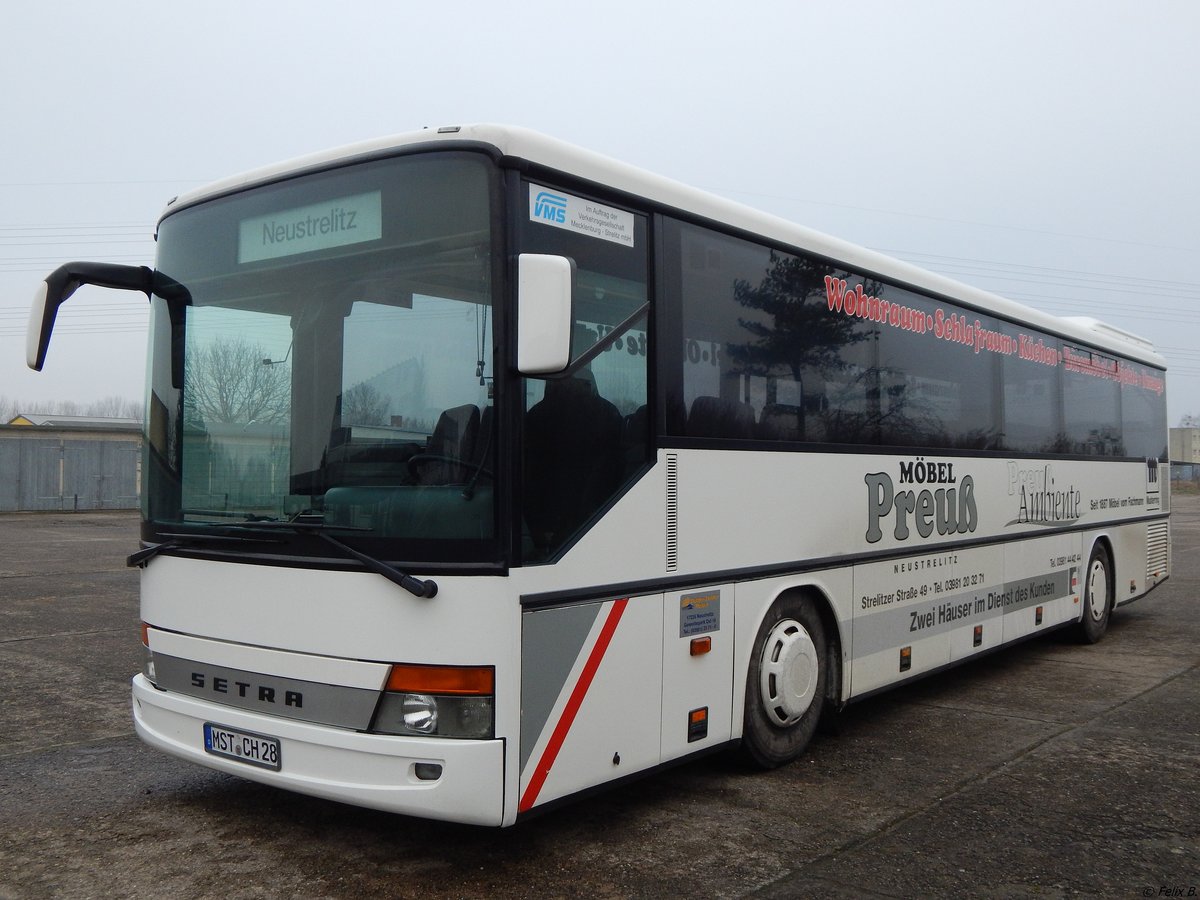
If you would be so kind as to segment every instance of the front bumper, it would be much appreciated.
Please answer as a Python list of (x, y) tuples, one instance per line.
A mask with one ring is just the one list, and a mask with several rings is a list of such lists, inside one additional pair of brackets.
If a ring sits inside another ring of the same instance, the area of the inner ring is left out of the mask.
[[(132, 680), (132, 699), (135, 729), (141, 740), (174, 756), (211, 768), (280, 788), (375, 809), (427, 818), (490, 826), (503, 825), (504, 789), (504, 740), (477, 741), (367, 734), (258, 714), (156, 689), (142, 674)], [(279, 739), (282, 766), (278, 773), (205, 753), (203, 727), (206, 721)], [(417, 778), (417, 763), (441, 765), (441, 777), (431, 781)]]

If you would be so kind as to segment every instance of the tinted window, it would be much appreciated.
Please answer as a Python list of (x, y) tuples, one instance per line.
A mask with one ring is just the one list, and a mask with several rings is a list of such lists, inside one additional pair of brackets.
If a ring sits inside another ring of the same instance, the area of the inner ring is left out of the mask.
[(875, 400), (873, 329), (869, 324), (827, 315), (824, 278), (828, 268), (808, 258), (783, 253), (693, 226), (672, 223), (668, 231), (667, 300), (680, 315), (681, 340), (674, 350), (672, 378), (668, 378), (668, 430), (677, 435), (710, 438), (798, 441), (860, 439), (874, 427), (878, 404)]
[(1062, 352), (1062, 372), (1064, 427), (1067, 452), (1086, 455), (1113, 456), (1124, 455), (1121, 433), (1120, 403), (1117, 360), (1102, 354), (1063, 343)]
[(1004, 449), (1024, 453), (1044, 453), (1067, 452), (1062, 423), (1062, 404), (1060, 388), (1059, 340), (1041, 335), (1029, 335), (1028, 330), (1006, 323), (1003, 332), (1017, 342), (1018, 352), (1007, 354), (1003, 360), (1002, 404), (1003, 408), (1002, 445)]
[(1159, 456), (1166, 424), (1160, 372), (1060, 341), (1043, 333), (863, 275), (807, 255), (787, 253), (692, 225), (668, 221), (665, 230), (665, 326), (673, 336), (663, 342), (663, 374), (667, 433), (681, 437), (733, 441), (802, 442), (1112, 456)]
[(1168, 431), (1164, 399), (1165, 373), (1138, 364), (1121, 362), (1121, 396), (1122, 430), (1125, 453), (1131, 456), (1167, 459), (1167, 436)]
[(898, 446), (930, 446), (951, 448), (990, 449), (998, 445), (1000, 427), (996, 387), (1001, 357), (995, 340), (1000, 337), (998, 322), (986, 316), (975, 314), (892, 287), (875, 286), (882, 307), (876, 317), (886, 319), (880, 326), (880, 364), (881, 444)]

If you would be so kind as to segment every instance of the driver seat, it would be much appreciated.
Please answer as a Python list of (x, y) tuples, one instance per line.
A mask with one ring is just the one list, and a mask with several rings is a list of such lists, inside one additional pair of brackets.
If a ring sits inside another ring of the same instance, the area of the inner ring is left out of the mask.
[(419, 482), (423, 484), (451, 484), (464, 482), (475, 456), (476, 446), (480, 423), (480, 411), (474, 404), (467, 404), (442, 411), (422, 455), (436, 457), (420, 468)]

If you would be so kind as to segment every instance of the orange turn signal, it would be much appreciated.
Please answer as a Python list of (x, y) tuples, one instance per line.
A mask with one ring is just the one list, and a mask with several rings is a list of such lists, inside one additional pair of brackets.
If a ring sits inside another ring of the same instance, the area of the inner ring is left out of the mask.
[(405, 664), (394, 664), (387, 680), (386, 690), (391, 692), (453, 695), (494, 695), (494, 667), (463, 667)]
[(703, 655), (711, 651), (711, 637), (701, 637), (697, 638), (693, 638), (690, 643), (690, 655), (693, 656)]
[(148, 631), (150, 626), (144, 622), (140, 622), (140, 635), (142, 644), (147, 647), (149, 646)]

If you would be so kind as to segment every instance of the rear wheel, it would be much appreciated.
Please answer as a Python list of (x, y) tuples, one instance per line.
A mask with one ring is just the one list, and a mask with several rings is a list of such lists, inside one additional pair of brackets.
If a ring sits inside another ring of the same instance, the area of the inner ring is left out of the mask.
[(1081, 640), (1087, 643), (1096, 643), (1102, 638), (1108, 628), (1113, 602), (1114, 585), (1112, 567), (1108, 554), (1104, 547), (1098, 543), (1093, 548), (1084, 577), (1084, 583), (1082, 587), (1082, 618), (1078, 627), (1078, 634)]
[(774, 768), (792, 761), (802, 753), (814, 734), (824, 706), (828, 683), (827, 638), (820, 616), (812, 601), (793, 596), (779, 598), (769, 610), (758, 630), (747, 677), (742, 749), (749, 761), (762, 768)]

